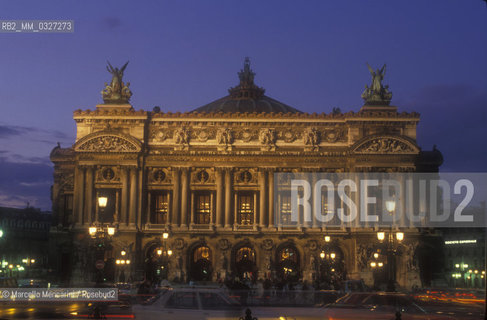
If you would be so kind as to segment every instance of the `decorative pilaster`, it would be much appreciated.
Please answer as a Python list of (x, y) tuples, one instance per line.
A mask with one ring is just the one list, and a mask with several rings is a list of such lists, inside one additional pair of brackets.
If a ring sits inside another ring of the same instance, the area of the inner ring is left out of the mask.
[(223, 189), (222, 191), (223, 183), (223, 173), (221, 168), (217, 168), (215, 169), (216, 179), (216, 219), (215, 223), (216, 227), (220, 227), (222, 226), (222, 222), (223, 200)]
[(274, 170), (269, 170), (268, 173), (268, 200), (269, 208), (268, 213), (269, 211), (268, 218), (268, 225), (270, 228), (275, 226), (274, 221)]
[(171, 222), (170, 220), (171, 225), (176, 226), (178, 225), (178, 215), (180, 211), (180, 196), (179, 192), (180, 188), (180, 181), (179, 168), (173, 168), (173, 196), (174, 194), (173, 200), (173, 204), (174, 204), (173, 208), (172, 217)]
[(77, 166), (75, 168), (74, 197), (76, 223), (76, 226), (80, 227), (83, 223), (83, 211), (84, 177), (84, 168)]
[[(145, 224), (150, 224), (151, 222), (150, 218), (152, 201), (151, 198), (151, 192), (148, 192), (147, 195), (147, 203), (146, 220)], [(169, 202), (169, 199), (168, 200)]]
[(225, 228), (231, 228), (231, 222), (232, 224), (231, 217), (231, 200), (232, 202), (231, 195), (231, 170), (232, 169), (229, 168), (225, 169)]
[(182, 168), (181, 171), (181, 183), (182, 187), (181, 198), (181, 225), (182, 229), (187, 227), (188, 207), (188, 173), (189, 169), (187, 168)]
[(86, 205), (84, 209), (84, 224), (88, 224), (89, 226), (92, 222), (93, 210), (93, 180), (94, 182), (93, 175), (94, 177), (93, 171), (94, 171), (93, 167), (90, 167), (86, 168), (86, 179), (84, 201)]
[(266, 191), (267, 187), (266, 182), (266, 171), (262, 169), (262, 170), (259, 171), (259, 179), (260, 199), (259, 213), (260, 213), (259, 225), (261, 228), (265, 226), (266, 222), (266, 220), (265, 216), (267, 212), (266, 207), (267, 195)]
[(129, 194), (128, 189), (129, 179), (128, 181), (129, 175), (129, 169), (126, 167), (122, 167), (121, 172), (122, 185), (121, 204), (121, 216), (120, 223), (122, 224), (126, 224), (128, 223), (127, 219), (128, 215), (128, 206)]
[(130, 203), (129, 214), (129, 218), (128, 222), (130, 227), (135, 227), (136, 220), (137, 200), (137, 169), (135, 168), (131, 168), (130, 171)]

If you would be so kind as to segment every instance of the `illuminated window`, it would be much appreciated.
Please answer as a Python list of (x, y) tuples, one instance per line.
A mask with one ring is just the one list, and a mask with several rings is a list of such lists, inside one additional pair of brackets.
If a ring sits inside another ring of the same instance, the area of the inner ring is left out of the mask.
[(210, 260), (210, 250), (208, 247), (204, 246), (200, 247), (199, 246), (196, 250), (195, 248), (193, 260), (195, 262), (202, 259), (206, 260)]
[(291, 223), (291, 211), (292, 213), (291, 206), (291, 197), (289, 196), (283, 196), (281, 199), (281, 206), (280, 210), (281, 214), (281, 222), (284, 224)]
[(255, 262), (255, 253), (253, 249), (249, 247), (241, 247), (236, 253), (236, 262), (239, 262), (243, 260), (248, 260), (254, 262)]
[(238, 222), (242, 225), (249, 225), (253, 224), (254, 214), (254, 207), (253, 198), (252, 194), (243, 194), (238, 196)]
[(197, 194), (196, 196), (195, 221), (196, 224), (209, 224), (210, 222), (211, 204), (210, 194), (208, 193), (205, 193), (201, 194)]
[(281, 249), (279, 253), (279, 255), (280, 261), (289, 260), (295, 262), (297, 262), (297, 253), (295, 249), (291, 247), (286, 247), (282, 249)]
[(168, 199), (169, 199), (167, 191), (162, 193), (158, 193), (154, 194), (154, 204), (151, 216), (151, 223), (158, 224), (163, 224), (167, 223), (167, 219), (169, 211), (169, 203)]

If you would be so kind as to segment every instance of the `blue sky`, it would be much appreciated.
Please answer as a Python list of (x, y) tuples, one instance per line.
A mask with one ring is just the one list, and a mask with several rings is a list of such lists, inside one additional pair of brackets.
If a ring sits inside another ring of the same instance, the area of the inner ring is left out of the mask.
[(0, 19), (74, 19), (75, 32), (70, 34), (0, 34), (0, 204), (23, 207), (27, 203), (45, 209), (50, 209), (49, 190), (52, 180), (52, 167), (47, 156), (58, 141), (65, 147), (74, 143), (75, 129), (72, 112), (77, 109), (93, 109), (102, 102), (100, 92), (110, 77), (105, 68), (107, 59), (117, 66), (131, 60), (124, 75), (134, 92), (132, 103), (136, 109), (150, 110), (157, 105), (164, 111), (189, 111), (227, 94), (227, 89), (235, 84), (245, 56), (250, 57), (258, 86), (264, 86), (267, 95), (306, 112), (330, 112), (333, 107), (340, 107), (342, 111), (358, 111), (362, 105), (361, 94), (365, 85), (371, 82), (365, 62), (369, 62), (375, 68), (387, 63), (385, 82), (393, 93), (392, 103), (402, 111), (417, 111), (423, 116), (418, 129), (418, 144), (429, 151), (435, 143), (446, 158), (442, 171), (486, 171), (487, 153), (483, 147), (487, 131), (487, 5), (480, 0), (381, 1), (377, 0), (293, 1), (57, 1), (19, 1), (0, 2)]

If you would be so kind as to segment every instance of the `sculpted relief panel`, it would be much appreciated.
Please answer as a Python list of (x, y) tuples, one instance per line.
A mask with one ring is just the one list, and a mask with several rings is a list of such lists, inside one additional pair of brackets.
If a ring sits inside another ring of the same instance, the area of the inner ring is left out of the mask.
[(89, 138), (84, 141), (80, 141), (78, 145), (75, 147), (75, 151), (82, 152), (113, 152), (117, 153), (122, 152), (136, 152), (140, 151), (140, 146), (136, 144), (136, 143), (125, 138), (117, 135), (103, 134), (93, 138)]
[(354, 152), (359, 153), (373, 154), (396, 153), (406, 153), (408, 154), (413, 153), (417, 153), (419, 150), (413, 143), (404, 141), (397, 138), (391, 137), (378, 137), (366, 141), (359, 144), (354, 150)]

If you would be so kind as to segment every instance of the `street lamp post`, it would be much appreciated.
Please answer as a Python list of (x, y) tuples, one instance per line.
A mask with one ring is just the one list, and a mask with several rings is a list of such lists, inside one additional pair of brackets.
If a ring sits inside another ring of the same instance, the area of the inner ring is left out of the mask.
[(159, 260), (157, 275), (159, 279), (160, 277), (158, 276), (162, 273), (161, 270), (162, 268), (164, 271), (165, 279), (167, 279), (168, 275), (168, 266), (169, 258), (172, 254), (172, 250), (167, 247), (167, 240), (169, 237), (169, 233), (165, 231), (162, 235), (161, 240), (162, 244), (162, 248), (160, 248), (156, 249), (156, 253), (158, 257), (158, 262)]
[[(389, 231), (386, 239), (386, 232), (382, 231), (377, 232), (377, 236), (378, 240), (382, 243), (386, 240), (387, 266), (387, 275), (388, 281), (387, 286), (387, 290), (392, 292), (396, 290), (395, 285), (395, 256), (397, 253), (397, 244), (404, 240), (404, 233), (399, 231), (394, 233), (391, 226), (389, 227)], [(396, 201), (393, 199), (385, 201), (385, 206), (388, 212), (392, 215), (394, 214), (396, 205)]]
[[(104, 272), (103, 272), (105, 265), (104, 265), (106, 246), (109, 245), (111, 239), (115, 234), (116, 230), (115, 227), (108, 225), (104, 226), (96, 221), (93, 225), (88, 228), (88, 232), (93, 241), (93, 246), (95, 250), (95, 265), (98, 270), (96, 277), (96, 283), (100, 283), (104, 281)], [(108, 198), (104, 196), (100, 196), (97, 198), (98, 206), (103, 209), (107, 206)], [(103, 263), (99, 263), (100, 260)]]

